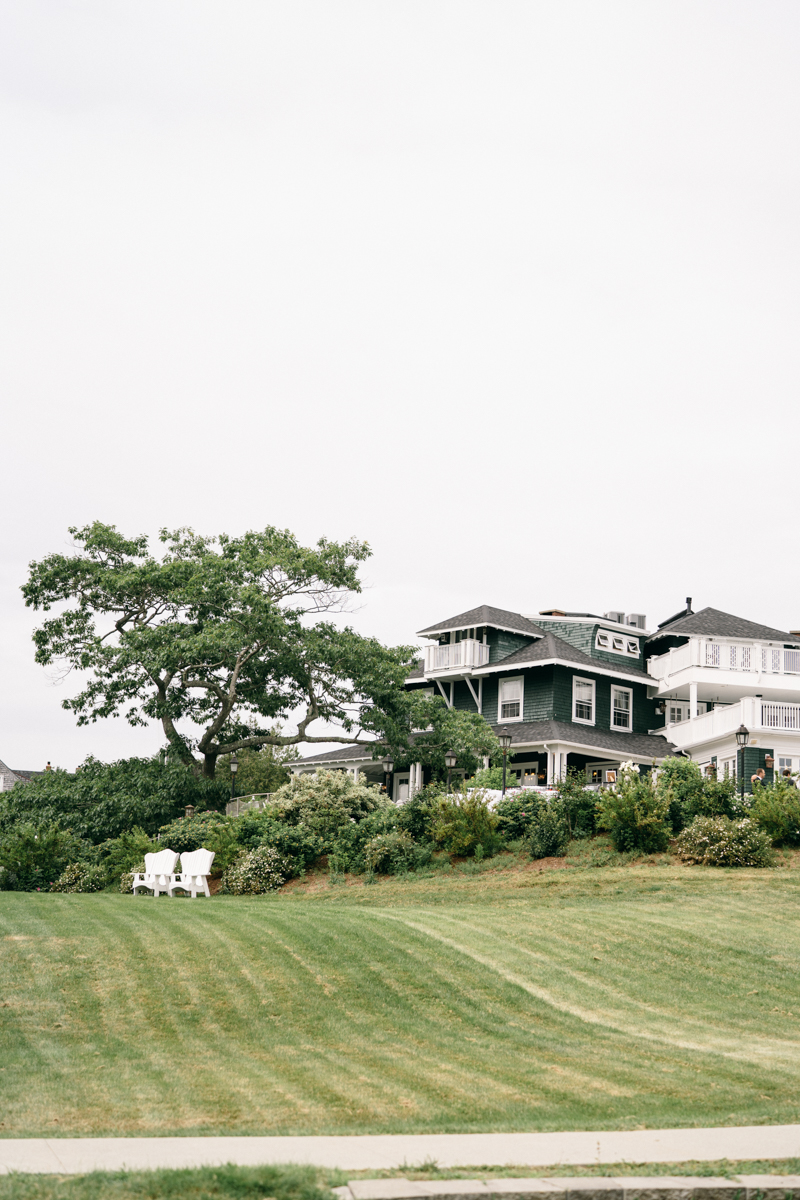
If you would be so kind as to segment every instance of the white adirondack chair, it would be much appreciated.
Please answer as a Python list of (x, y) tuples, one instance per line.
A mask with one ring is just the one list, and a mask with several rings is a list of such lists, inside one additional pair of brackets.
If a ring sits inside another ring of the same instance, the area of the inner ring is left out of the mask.
[(135, 896), (138, 888), (144, 888), (153, 891), (154, 897), (158, 897), (161, 891), (168, 893), (178, 857), (178, 853), (169, 849), (165, 849), (156, 853), (145, 854), (145, 874), (135, 873), (133, 879), (132, 889)]
[(203, 890), (206, 896), (210, 897), (208, 877), (216, 853), (203, 848), (194, 851), (181, 854), (181, 871), (172, 877), (169, 888), (171, 896), (176, 889), (190, 892), (192, 898), (196, 898), (198, 890)]

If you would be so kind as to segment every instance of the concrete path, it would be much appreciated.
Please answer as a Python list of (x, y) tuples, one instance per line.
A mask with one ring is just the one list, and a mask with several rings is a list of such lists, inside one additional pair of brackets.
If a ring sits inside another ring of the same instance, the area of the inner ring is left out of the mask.
[(719, 1128), (588, 1132), (274, 1137), (207, 1137), (0, 1139), (0, 1172), (82, 1173), (97, 1170), (175, 1168), (225, 1164), (250, 1165), (301, 1163), (353, 1171), (416, 1166), (433, 1159), (440, 1167), (544, 1166), (623, 1162), (644, 1163), (800, 1157), (800, 1125)]

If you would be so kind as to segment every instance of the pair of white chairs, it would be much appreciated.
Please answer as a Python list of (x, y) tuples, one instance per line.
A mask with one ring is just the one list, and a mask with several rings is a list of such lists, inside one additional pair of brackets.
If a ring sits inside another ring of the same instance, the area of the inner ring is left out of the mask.
[(192, 852), (185, 852), (180, 855), (181, 870), (176, 872), (176, 864), (179, 857), (178, 853), (168, 849), (145, 855), (145, 872), (134, 874), (132, 888), (135, 896), (138, 887), (153, 891), (154, 897), (158, 897), (162, 891), (171, 896), (177, 890), (189, 891), (193, 900), (201, 890), (209, 898), (208, 878), (215, 855), (212, 851), (201, 848)]

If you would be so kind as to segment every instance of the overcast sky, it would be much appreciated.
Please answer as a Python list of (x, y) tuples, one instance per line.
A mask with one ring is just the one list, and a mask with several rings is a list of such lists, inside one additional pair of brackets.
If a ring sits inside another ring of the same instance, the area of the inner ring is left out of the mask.
[(798, 305), (800, 9), (796, 2), (421, 0), (256, 0), (6, 0), (0, 11), (0, 271), (3, 393), (0, 759), (20, 769), (154, 751), (165, 740), (158, 729), (135, 732), (117, 720), (80, 731), (59, 705), (71, 683), (56, 686), (33, 661), (32, 616), (19, 597), (28, 561), (69, 545), (67, 527), (101, 519), (131, 535), (185, 524), (205, 533), (288, 526), (305, 542), (358, 535), (373, 546), (356, 626), (389, 642), (409, 642), (417, 629), (483, 602), (533, 614), (546, 607), (646, 612), (651, 627), (681, 607), (685, 597), (782, 628), (800, 628), (798, 581)]

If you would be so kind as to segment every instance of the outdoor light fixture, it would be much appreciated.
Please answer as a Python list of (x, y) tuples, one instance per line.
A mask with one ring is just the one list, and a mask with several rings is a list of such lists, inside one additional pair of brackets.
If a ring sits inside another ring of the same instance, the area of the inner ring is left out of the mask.
[(503, 753), (503, 765), (502, 794), (504, 798), (506, 789), (507, 757), (508, 751), (511, 746), (512, 738), (509, 733), (505, 732), (498, 735), (498, 740)]
[(233, 801), (235, 797), (235, 789), (236, 773), (238, 770), (238, 761), (235, 751), (231, 756), (230, 762), (231, 780), (231, 801)]
[(743, 803), (744, 795), (744, 752), (750, 737), (750, 732), (742, 723), (737, 730), (735, 735), (741, 763), (740, 776), (740, 797)]
[(445, 764), (448, 770), (447, 781), (447, 792), (449, 793), (451, 789), (451, 773), (456, 764), (457, 756), (455, 752), (451, 750), (445, 751)]
[(390, 754), (387, 753), (383, 760), (382, 765), (384, 773), (384, 787), (388, 795), (389, 787), (389, 778), (393, 770), (394, 764), (393, 760)]

